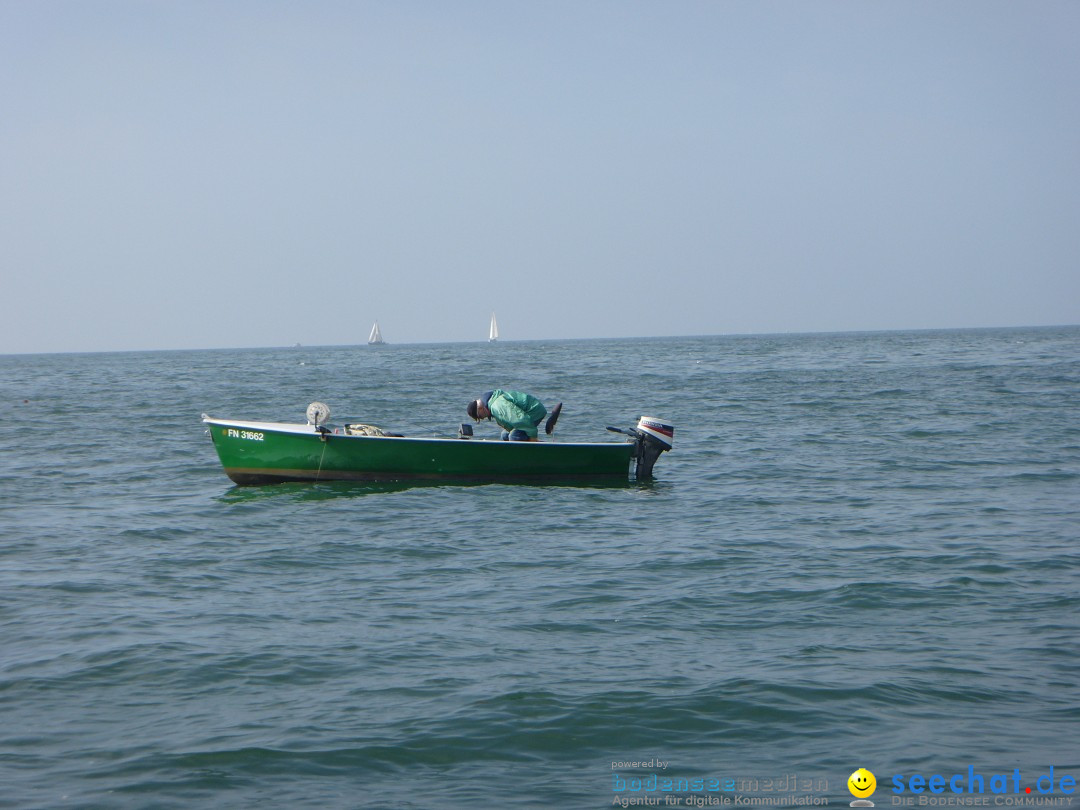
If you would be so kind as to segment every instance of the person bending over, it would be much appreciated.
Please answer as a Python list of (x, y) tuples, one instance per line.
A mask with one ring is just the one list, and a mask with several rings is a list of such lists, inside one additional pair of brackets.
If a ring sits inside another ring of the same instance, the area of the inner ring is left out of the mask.
[(479, 398), (469, 403), (467, 407), (467, 414), (478, 423), (482, 419), (492, 419), (503, 428), (502, 440), (515, 441), (538, 441), (538, 426), (547, 414), (547, 410), (541, 401), (532, 395), (522, 392), (496, 389), (485, 393)]

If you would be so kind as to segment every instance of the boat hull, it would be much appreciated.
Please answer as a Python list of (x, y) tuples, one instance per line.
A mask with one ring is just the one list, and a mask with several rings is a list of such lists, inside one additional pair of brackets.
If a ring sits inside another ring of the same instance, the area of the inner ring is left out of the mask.
[(414, 480), (492, 481), (559, 481), (628, 478), (635, 445), (631, 443), (574, 443), (528, 442), (345, 435), (339, 432), (322, 433), (312, 425), (224, 420), (204, 418), (226, 474), (236, 484), (245, 486), (294, 481), (391, 481)]

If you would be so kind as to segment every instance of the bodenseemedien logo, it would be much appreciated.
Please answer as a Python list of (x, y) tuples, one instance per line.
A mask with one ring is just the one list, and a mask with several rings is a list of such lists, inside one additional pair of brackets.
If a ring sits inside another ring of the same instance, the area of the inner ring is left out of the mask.
[(875, 807), (874, 803), (868, 799), (875, 791), (877, 785), (875, 775), (868, 770), (860, 767), (850, 775), (847, 783), (850, 793), (856, 798), (850, 803), (849, 807)]

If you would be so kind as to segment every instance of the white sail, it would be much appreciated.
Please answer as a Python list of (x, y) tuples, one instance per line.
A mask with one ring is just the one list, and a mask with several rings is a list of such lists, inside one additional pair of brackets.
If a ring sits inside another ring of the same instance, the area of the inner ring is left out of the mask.
[(368, 341), (369, 344), (384, 344), (385, 342), (381, 335), (381, 332), (377, 320), (373, 326)]
[(495, 314), (493, 311), (489, 331), (489, 342), (493, 342), (497, 341), (499, 334)]

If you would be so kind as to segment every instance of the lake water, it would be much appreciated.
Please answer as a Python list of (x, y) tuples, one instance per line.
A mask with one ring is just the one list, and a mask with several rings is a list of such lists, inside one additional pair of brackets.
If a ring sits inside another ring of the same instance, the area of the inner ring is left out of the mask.
[[(877, 807), (928, 794), (894, 793), (894, 775), (983, 775), (987, 800), (1020, 798), (1054, 768), (1056, 797), (1080, 771), (1080, 327), (1062, 328), (17, 356), (0, 357), (0, 766), (0, 808), (598, 808), (642, 803), (693, 808), (755, 795), (765, 807), (848, 806), (847, 776), (861, 766), (877, 775)], [(613, 487), (296, 485), (236, 489), (224, 475), (199, 416), (301, 421), (310, 400), (329, 403), (333, 422), (356, 419), (414, 435), (454, 435), (468, 400), (495, 386), (523, 389), (564, 407), (556, 436), (564, 440), (617, 440), (604, 426), (631, 427), (643, 413), (675, 423), (675, 448), (658, 461), (654, 482)], [(1009, 775), (1008, 795), (991, 794), (992, 775)]]

